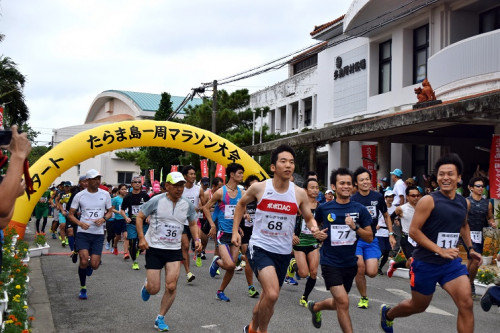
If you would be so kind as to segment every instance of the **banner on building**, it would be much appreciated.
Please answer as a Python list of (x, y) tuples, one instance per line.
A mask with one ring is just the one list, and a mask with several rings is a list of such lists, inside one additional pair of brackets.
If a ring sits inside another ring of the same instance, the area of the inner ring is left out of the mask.
[(493, 135), (491, 148), (490, 153), (489, 177), (490, 187), (490, 197), (494, 199), (500, 199), (500, 135)]
[(177, 172), (178, 170), (179, 165), (171, 165), (171, 169), (170, 172)]
[(377, 185), (377, 173), (376, 169), (377, 157), (377, 150), (376, 152), (377, 146), (375, 145), (362, 145), (362, 155), (363, 167), (369, 170), (371, 174), (371, 178), (372, 186), (373, 189), (376, 189)]
[(200, 160), (200, 165), (201, 175), (202, 179), (203, 177), (207, 177), (208, 179), (209, 175), (208, 165), (208, 161), (207, 159), (204, 159)]
[(223, 179), (225, 185), (226, 171), (226, 170), (224, 166), (219, 164), (217, 164), (215, 172), (215, 177), (219, 177)]

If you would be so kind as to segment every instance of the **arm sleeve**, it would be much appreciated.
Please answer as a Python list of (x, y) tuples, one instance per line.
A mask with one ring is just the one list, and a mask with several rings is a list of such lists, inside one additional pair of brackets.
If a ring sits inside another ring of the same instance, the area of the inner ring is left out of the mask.
[(189, 204), (187, 215), (187, 219), (189, 222), (194, 221), (196, 220), (196, 216), (197, 216), (195, 208), (193, 204), (188, 200), (185, 201)]

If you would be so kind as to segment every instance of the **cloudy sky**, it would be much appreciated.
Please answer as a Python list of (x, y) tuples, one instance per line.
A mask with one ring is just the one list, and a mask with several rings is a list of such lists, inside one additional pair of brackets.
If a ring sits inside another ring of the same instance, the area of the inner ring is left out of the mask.
[[(50, 140), (53, 128), (82, 124), (93, 100), (101, 91), (113, 89), (153, 93), (167, 92), (173, 95), (186, 96), (191, 88), (247, 70), (316, 43), (309, 35), (315, 26), (328, 22), (346, 13), (352, 0), (276, 0), (272, 1), (196, 0), (183, 1), (165, 0), (43, 0), (0, 0), (0, 32), (6, 36), (0, 47), (0, 53), (13, 59), (27, 79), (25, 90), (26, 101), (30, 111), (30, 125), (41, 133), (39, 145)], [(252, 92), (273, 84), (286, 78), (287, 72), (283, 70), (236, 82), (220, 87), (229, 91), (246, 88)]]

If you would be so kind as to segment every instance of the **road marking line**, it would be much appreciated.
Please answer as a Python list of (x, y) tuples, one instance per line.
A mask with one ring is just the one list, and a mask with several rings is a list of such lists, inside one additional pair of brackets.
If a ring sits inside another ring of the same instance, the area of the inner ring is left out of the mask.
[[(429, 305), (425, 312), (430, 313), (432, 313), (442, 315), (455, 317), (456, 316), (452, 314), (436, 307), (435, 306)], [(385, 289), (389, 292), (398, 296), (400, 296), (405, 299), (410, 299), (411, 295), (407, 292), (399, 289)]]

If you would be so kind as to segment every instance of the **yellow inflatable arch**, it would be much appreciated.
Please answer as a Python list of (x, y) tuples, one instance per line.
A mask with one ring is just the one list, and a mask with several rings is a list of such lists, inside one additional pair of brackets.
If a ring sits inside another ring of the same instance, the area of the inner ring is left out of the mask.
[(203, 156), (225, 166), (234, 162), (243, 165), (245, 169), (244, 177), (251, 175), (256, 175), (262, 180), (269, 177), (262, 167), (244, 151), (229, 141), (210, 132), (199, 128), (179, 123), (164, 121), (142, 120), (138, 121), (126, 121), (103, 125), (80, 133), (56, 146), (38, 160), (30, 169), (35, 191), (31, 196), (25, 195), (17, 199), (14, 214), (9, 226), (14, 227), (22, 239), (25, 229), (35, 205), (43, 193), (53, 182), (57, 177), (70, 168), (92, 157), (106, 152), (124, 148), (143, 146), (153, 146), (174, 148), (195, 153)]

